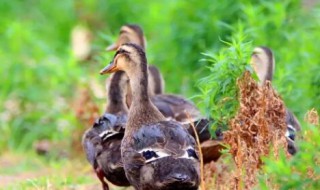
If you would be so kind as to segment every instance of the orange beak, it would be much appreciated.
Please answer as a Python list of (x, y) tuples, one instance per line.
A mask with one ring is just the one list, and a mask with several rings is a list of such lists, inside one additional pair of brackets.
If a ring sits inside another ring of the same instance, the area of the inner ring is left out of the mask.
[(109, 73), (113, 73), (117, 71), (118, 71), (118, 69), (114, 61), (111, 61), (109, 65), (108, 65), (100, 71), (100, 73), (101, 75)]

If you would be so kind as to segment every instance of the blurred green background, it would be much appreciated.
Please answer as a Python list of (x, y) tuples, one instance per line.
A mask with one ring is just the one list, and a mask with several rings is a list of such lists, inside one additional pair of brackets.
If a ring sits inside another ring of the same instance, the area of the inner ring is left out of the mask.
[[(232, 35), (237, 33), (238, 25), (243, 26), (247, 41), (252, 41), (253, 46), (265, 45), (273, 49), (276, 60), (276, 71), (274, 79), (274, 86), (283, 98), (286, 104), (298, 117), (302, 122), (305, 113), (312, 108), (320, 109), (320, 7), (311, 1), (289, 0), (280, 1), (276, 0), (235, 0), (225, 1), (213, 0), (191, 1), (176, 0), (151, 1), (139, 0), (134, 1), (124, 0), (80, 0), (48, 1), (32, 0), (18, 1), (0, 0), (0, 66), (0, 153), (33, 151), (34, 143), (43, 139), (62, 144), (66, 152), (80, 142), (81, 132), (90, 126), (91, 120), (104, 110), (105, 102), (105, 76), (99, 76), (99, 70), (109, 62), (114, 54), (105, 52), (104, 48), (115, 40), (121, 26), (127, 23), (138, 23), (144, 30), (147, 40), (147, 54), (149, 63), (158, 65), (166, 81), (166, 92), (182, 94), (187, 97), (193, 97), (199, 93), (197, 82), (210, 73), (207, 67), (209, 63), (200, 60), (204, 57), (201, 53), (215, 53), (225, 46), (220, 40), (229, 40)], [(76, 55), (72, 41), (80, 46), (83, 37), (76, 37), (79, 30), (92, 51), (85, 59)]]

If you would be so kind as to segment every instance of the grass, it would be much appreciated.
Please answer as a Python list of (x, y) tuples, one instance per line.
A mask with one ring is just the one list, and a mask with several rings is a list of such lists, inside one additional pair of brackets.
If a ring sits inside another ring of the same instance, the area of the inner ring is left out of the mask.
[(32, 153), (13, 153), (12, 152), (3, 154), (0, 160), (1, 167), (0, 174), (1, 182), (0, 189), (8, 189), (12, 190), (19, 189), (79, 189), (85, 189), (90, 187), (95, 188), (99, 187), (98, 181), (95, 177), (91, 168), (83, 159), (64, 159), (52, 160), (49, 158), (39, 156)]

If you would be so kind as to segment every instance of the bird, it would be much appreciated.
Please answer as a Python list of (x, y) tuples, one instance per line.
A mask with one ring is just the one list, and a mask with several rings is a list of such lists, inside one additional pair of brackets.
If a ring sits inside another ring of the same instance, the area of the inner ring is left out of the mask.
[[(258, 85), (262, 86), (267, 81), (272, 81), (274, 73), (275, 67), (275, 61), (273, 53), (271, 49), (267, 47), (263, 46), (257, 46), (259, 47), (255, 47), (251, 56), (251, 60), (250, 62), (257, 75), (259, 79)], [(286, 107), (286, 122), (287, 126), (286, 137), (288, 145), (287, 149), (290, 154), (293, 155), (297, 152), (297, 148), (294, 141), (295, 141), (296, 132), (301, 130), (301, 126), (298, 120), (294, 114)]]
[(119, 71), (114, 73), (107, 89), (108, 95), (107, 94), (108, 99), (105, 113), (99, 118), (95, 122), (92, 127), (85, 132), (82, 139), (82, 144), (89, 162), (93, 167), (101, 183), (104, 190), (108, 190), (109, 188), (108, 184), (104, 180), (104, 178), (115, 185), (120, 186), (131, 186), (125, 175), (122, 163), (120, 148), (122, 139), (124, 135), (125, 127), (127, 120), (128, 109), (125, 102), (124, 95), (125, 95), (124, 90), (121, 86), (123, 86), (125, 81), (121, 80), (124, 71)]
[[(125, 43), (134, 43), (141, 46), (144, 50), (146, 46), (146, 39), (144, 35), (144, 33), (142, 29), (139, 25), (133, 24), (124, 24), (120, 29), (119, 36), (116, 42), (112, 44), (105, 49), (108, 51), (115, 51), (121, 45)], [(148, 65), (149, 83), (150, 91), (148, 92), (152, 95), (158, 94), (162, 94), (164, 92), (165, 84), (164, 80), (161, 73), (157, 67), (153, 65)]]
[[(151, 65), (148, 67), (149, 89), (148, 91), (150, 95), (152, 101), (156, 106), (164, 115), (167, 119), (173, 119), (180, 122), (185, 122), (187, 123), (194, 122), (202, 118), (202, 116), (198, 108), (190, 101), (186, 99), (180, 95), (172, 94), (164, 94), (164, 88), (165, 82), (158, 68)], [(142, 29), (139, 25), (133, 24), (126, 24), (121, 27), (118, 40), (113, 44), (106, 48), (107, 51), (117, 50), (120, 45), (124, 43), (134, 43), (140, 46), (145, 50), (146, 43), (146, 39), (144, 33)], [(129, 108), (132, 100), (130, 85), (129, 85), (126, 101)]]
[(124, 136), (121, 145), (121, 151), (123, 164), (126, 175), (132, 186), (137, 190), (148, 190), (152, 189), (159, 190), (194, 190), (198, 189), (200, 181), (200, 166), (198, 148), (195, 140), (181, 124), (175, 121), (168, 121), (154, 105), (151, 101), (148, 92), (148, 82), (147, 61), (145, 52), (139, 45), (131, 43), (125, 43), (119, 47), (111, 63), (101, 70), (100, 74), (112, 73), (120, 70), (124, 71), (129, 76), (132, 93), (132, 103), (129, 109), (129, 113)]
[[(221, 143), (222, 139), (222, 135), (221, 131), (217, 130), (215, 136), (218, 138), (213, 138), (210, 133), (209, 129), (213, 121), (214, 120), (203, 117), (195, 120), (188, 119), (189, 113), (183, 112), (185, 120), (180, 120), (178, 116), (173, 118), (170, 114), (168, 115), (166, 109), (170, 109), (171, 114), (177, 113), (181, 115), (181, 109), (189, 110), (187, 108), (193, 109), (193, 104), (186, 104), (182, 98), (180, 99), (175, 96), (167, 96), (165, 93), (160, 95), (154, 95), (151, 99), (152, 103), (156, 106), (159, 111), (165, 116), (167, 120), (172, 120), (180, 122), (188, 131), (195, 139), (197, 135), (201, 144), (201, 148), (203, 153), (203, 159), (205, 164), (212, 161), (216, 161), (221, 155), (220, 151), (223, 147)], [(118, 75), (117, 79), (120, 84), (120, 88), (122, 88), (122, 92), (126, 94), (128, 93), (129, 80), (128, 76), (122, 71), (121, 76)], [(164, 99), (168, 99), (169, 103), (161, 102), (162, 99), (158, 99), (159, 96)], [(111, 75), (108, 79), (116, 82)], [(179, 109), (175, 108), (174, 106), (168, 107), (171, 105), (176, 105)], [(197, 134), (194, 133), (193, 126), (195, 129)], [(123, 96), (127, 98), (127, 95)], [(109, 84), (110, 82), (106, 83)]]

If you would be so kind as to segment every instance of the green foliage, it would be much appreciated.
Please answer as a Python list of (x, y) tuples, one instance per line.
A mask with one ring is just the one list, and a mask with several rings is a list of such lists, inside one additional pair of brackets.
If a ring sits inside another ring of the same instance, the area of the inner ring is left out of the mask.
[(235, 116), (239, 106), (237, 81), (243, 74), (247, 70), (252, 71), (249, 61), (252, 51), (251, 42), (245, 41), (243, 30), (239, 25), (239, 31), (231, 41), (232, 42), (224, 42), (228, 47), (221, 49), (217, 54), (209, 53), (204, 53), (205, 58), (202, 60), (211, 64), (209, 67), (211, 74), (199, 80), (199, 86), (201, 94), (198, 98), (202, 99), (201, 103), (209, 117), (214, 119), (213, 130), (214, 132), (218, 125), (227, 126), (229, 121)]
[(318, 80), (320, 60), (320, 56), (314, 52), (320, 42), (320, 27), (315, 27), (320, 24), (319, 18), (320, 14), (319, 8), (315, 8), (310, 10), (306, 10), (301, 7), (300, 1), (261, 1), (261, 3), (253, 4), (249, 4), (243, 7), (244, 16), (242, 22), (248, 30), (247, 34), (248, 38), (253, 40), (253, 44), (258, 45), (264, 45), (270, 47), (274, 52), (276, 60), (276, 70), (273, 84), (284, 99), (287, 106), (298, 115), (300, 120), (309, 108), (314, 107), (319, 110), (319, 95), (315, 92), (318, 88), (314, 85)]
[[(57, 6), (52, 3), (39, 2), (36, 6), (30, 6), (28, 2), (6, 1), (1, 3), (0, 10), (2, 14), (1, 19), (1, 26), (2, 40), (0, 51), (2, 66), (0, 70), (1, 84), (0, 100), (2, 105), (0, 109), (1, 115), (0, 126), (0, 150), (6, 148), (19, 148), (24, 149), (29, 148), (34, 140), (44, 138), (61, 140), (65, 135), (69, 136), (70, 127), (74, 124), (74, 120), (68, 110), (67, 97), (71, 97), (74, 81), (77, 76), (79, 71), (78, 67), (69, 55), (68, 45), (64, 43), (68, 41), (71, 24), (74, 20), (72, 16), (66, 11), (72, 7), (72, 4), (65, 3), (63, 7)], [(48, 23), (47, 27), (43, 27), (44, 23)], [(55, 16), (58, 11), (63, 12)], [(56, 32), (53, 28), (59, 28)]]
[(319, 126), (305, 125), (304, 127), (304, 131), (302, 135), (302, 140), (298, 142), (299, 152), (289, 160), (288, 160), (283, 152), (278, 160), (273, 157), (267, 158), (264, 160), (266, 164), (264, 168), (264, 172), (260, 178), (260, 189), (270, 189), (270, 181), (272, 181), (272, 186), (277, 187), (282, 190), (291, 189), (320, 189), (320, 159), (319, 161), (320, 153), (320, 131)]

